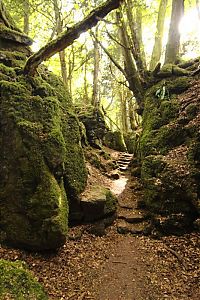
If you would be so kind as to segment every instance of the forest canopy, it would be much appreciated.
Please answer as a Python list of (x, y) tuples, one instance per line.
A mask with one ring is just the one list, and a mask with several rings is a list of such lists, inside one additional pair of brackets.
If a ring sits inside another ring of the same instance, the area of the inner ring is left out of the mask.
[[(37, 0), (4, 0), (6, 5), (19, 28), (33, 39), (32, 51), (36, 52), (49, 42), (54, 40), (64, 32), (70, 31), (89, 16), (108, 2), (114, 3), (113, 10), (121, 3), (120, 8), (109, 13), (107, 17), (98, 17), (97, 26), (83, 33), (70, 45), (45, 62), (49, 69), (61, 76), (73, 98), (74, 103), (87, 105), (102, 106), (106, 112), (110, 125), (116, 127), (116, 125), (124, 131), (137, 127), (139, 120), (134, 113), (134, 122), (128, 121), (121, 115), (131, 115), (134, 110), (141, 106), (143, 91), (148, 85), (150, 71), (154, 71), (158, 63), (179, 63), (185, 60), (197, 58), (200, 54), (199, 46), (200, 34), (200, 6), (198, 0), (185, 1), (181, 0), (174, 1), (168, 0), (152, 1), (146, 0), (104, 1), (84, 0), (80, 1), (48, 0), (43, 1)], [(109, 121), (113, 119), (114, 123)]]

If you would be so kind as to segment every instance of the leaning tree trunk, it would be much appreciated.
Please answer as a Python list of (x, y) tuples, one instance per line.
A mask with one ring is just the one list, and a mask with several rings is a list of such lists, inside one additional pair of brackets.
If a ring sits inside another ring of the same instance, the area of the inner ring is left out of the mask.
[(48, 59), (58, 52), (62, 51), (69, 46), (79, 37), (81, 33), (85, 32), (95, 26), (96, 26), (99, 21), (103, 18), (110, 12), (120, 6), (120, 3), (124, 0), (108, 0), (103, 4), (98, 7), (94, 10), (85, 18), (81, 21), (77, 23), (72, 27), (67, 29), (62, 35), (58, 36), (55, 40), (50, 42), (29, 58), (24, 68), (24, 74), (34, 75), (38, 66), (44, 61)]
[(154, 45), (151, 57), (150, 68), (150, 70), (154, 70), (156, 66), (160, 60), (162, 51), (162, 42), (163, 38), (164, 28), (165, 19), (166, 11), (168, 0), (161, 0), (160, 3), (158, 14), (157, 22), (157, 26), (156, 30), (155, 39)]
[(179, 53), (180, 43), (180, 37), (179, 26), (182, 16), (183, 18), (184, 12), (184, 0), (173, 0), (172, 7), (171, 21), (169, 31), (168, 42), (166, 48), (165, 60), (165, 64), (168, 63), (174, 63), (177, 61)]

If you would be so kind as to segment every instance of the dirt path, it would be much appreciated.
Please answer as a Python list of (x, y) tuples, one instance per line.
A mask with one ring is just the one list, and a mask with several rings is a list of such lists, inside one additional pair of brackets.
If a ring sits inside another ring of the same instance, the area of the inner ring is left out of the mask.
[(115, 246), (112, 250), (106, 263), (105, 263), (100, 271), (100, 278), (99, 283), (95, 282), (95, 286), (97, 290), (95, 299), (100, 300), (140, 300), (157, 299), (161, 299), (161, 294), (157, 291), (157, 287), (151, 284), (150, 277), (149, 267), (151, 263), (144, 258), (147, 256), (147, 252), (145, 251), (143, 243), (137, 237), (125, 236), (121, 236)]

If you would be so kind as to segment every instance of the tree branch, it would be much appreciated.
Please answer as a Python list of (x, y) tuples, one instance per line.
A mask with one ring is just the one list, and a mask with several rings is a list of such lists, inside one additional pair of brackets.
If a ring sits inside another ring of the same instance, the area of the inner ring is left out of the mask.
[(120, 70), (125, 77), (126, 77), (126, 74), (124, 70), (117, 62), (112, 56), (109, 52), (103, 45), (94, 35), (91, 31), (91, 34), (96, 40), (100, 46), (110, 59), (113, 64)]
[(103, 18), (110, 12), (115, 9), (119, 7), (122, 0), (108, 0), (102, 5), (98, 7), (94, 10), (85, 18), (81, 21), (76, 24), (72, 27), (68, 29), (56, 39), (52, 41), (42, 48), (28, 59), (24, 68), (24, 74), (33, 75), (38, 67), (43, 61), (48, 59), (58, 52), (59, 52), (66, 48), (70, 45), (79, 37), (81, 33), (85, 32), (95, 26), (99, 22), (99, 18)]

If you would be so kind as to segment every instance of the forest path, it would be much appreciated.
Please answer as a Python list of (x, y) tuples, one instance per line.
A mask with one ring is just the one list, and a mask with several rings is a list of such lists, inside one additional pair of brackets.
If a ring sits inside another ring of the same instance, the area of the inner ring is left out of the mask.
[[(126, 165), (124, 168), (123, 161), (120, 166), (122, 173), (119, 179), (115, 180), (111, 186), (111, 190), (118, 198), (118, 206), (117, 219), (114, 226), (111, 230), (115, 230), (115, 234), (113, 236), (112, 245), (104, 263), (101, 267), (98, 278), (93, 283), (93, 288), (95, 292), (94, 300), (145, 300), (162, 299), (157, 287), (151, 282), (151, 271), (150, 271), (153, 260), (144, 243), (145, 239), (141, 236), (135, 235), (117, 235), (116, 231), (121, 231), (118, 224), (127, 223), (125, 226), (139, 226), (131, 219), (130, 223), (126, 222), (126, 217), (132, 215), (132, 213), (138, 217), (137, 206), (141, 196), (141, 187), (138, 178), (130, 178), (129, 172), (122, 172), (126, 170)], [(123, 232), (126, 230), (123, 226)]]

